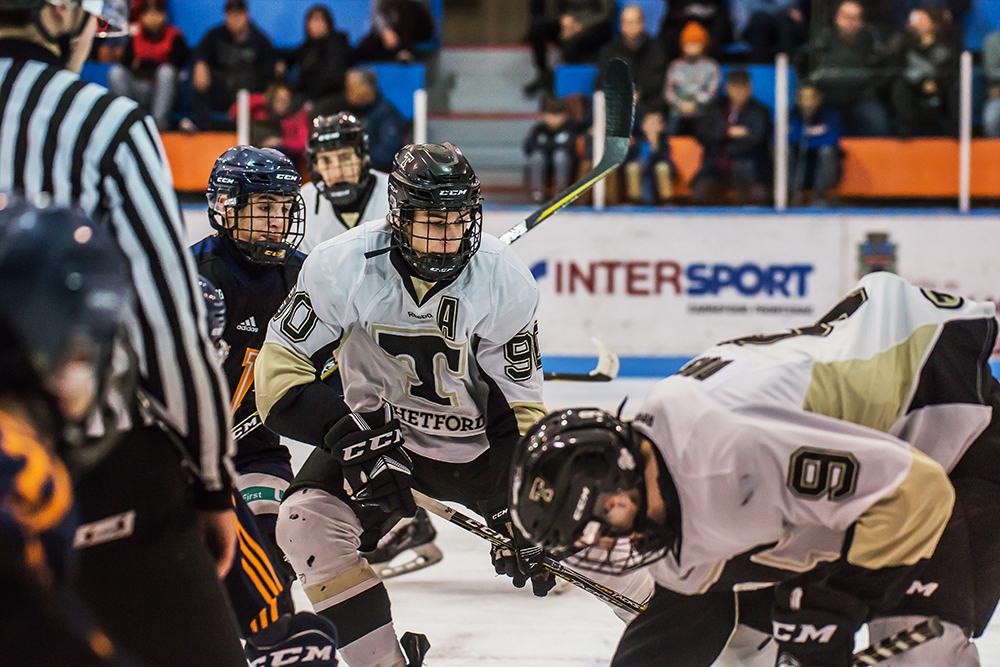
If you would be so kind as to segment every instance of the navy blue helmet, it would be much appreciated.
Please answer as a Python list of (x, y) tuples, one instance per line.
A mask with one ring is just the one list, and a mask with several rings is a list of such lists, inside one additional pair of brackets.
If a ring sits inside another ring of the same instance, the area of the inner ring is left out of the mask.
[[(5, 341), (1, 366), (5, 369), (16, 369), (25, 381), (48, 390), (70, 362), (77, 373), (74, 377), (94, 392), (91, 410), (103, 408), (102, 402), (115, 355), (116, 342), (124, 340), (124, 326), (134, 298), (128, 262), (110, 234), (92, 223), (78, 208), (37, 208), (20, 201), (7, 204), (0, 212), (0, 323)], [(8, 376), (3, 383), (5, 391), (13, 380)], [(79, 414), (70, 420), (83, 421)]]
[(207, 193), (210, 220), (213, 227), (230, 238), (245, 257), (253, 263), (265, 265), (282, 264), (293, 255), (304, 235), (305, 217), (305, 205), (299, 192), (301, 179), (292, 162), (282, 153), (274, 149), (239, 146), (228, 149), (217, 159), (209, 178)]
[[(321, 116), (314, 119), (307, 143), (306, 153), (310, 177), (319, 192), (335, 206), (349, 206), (357, 201), (371, 177), (370, 166), (369, 139), (364, 123), (350, 112), (341, 112), (330, 116)], [(335, 166), (339, 166), (342, 174), (357, 171), (357, 177), (327, 183), (324, 173)], [(336, 157), (328, 154), (345, 148), (352, 149), (357, 161), (355, 165), (353, 156), (345, 165), (343, 160), (330, 164)]]
[(437, 144), (417, 144), (404, 147), (395, 156), (388, 186), (388, 193), (393, 243), (416, 276), (427, 281), (448, 280), (458, 275), (479, 248), (482, 234), (482, 202), (480, 182), (462, 151), (450, 143)]
[(228, 355), (229, 347), (223, 336), (226, 323), (226, 313), (225, 298), (223, 292), (204, 276), (199, 275), (198, 281), (201, 288), (206, 308), (207, 322), (210, 339), (216, 347), (221, 361), (225, 360)]

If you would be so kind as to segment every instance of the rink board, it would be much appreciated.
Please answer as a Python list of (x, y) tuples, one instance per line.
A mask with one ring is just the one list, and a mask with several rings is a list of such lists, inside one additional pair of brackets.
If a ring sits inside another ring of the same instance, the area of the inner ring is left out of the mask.
[[(1000, 263), (995, 260), (1000, 243), (1000, 221), (992, 216), (928, 212), (899, 214), (853, 210), (813, 214), (782, 214), (731, 209), (676, 212), (592, 211), (573, 209), (558, 213), (512, 246), (536, 276), (541, 296), (539, 315), (540, 346), (552, 369), (567, 370), (573, 358), (594, 356), (592, 336), (604, 341), (623, 358), (623, 375), (662, 375), (687, 358), (723, 339), (749, 334), (778, 331), (812, 323), (852, 288), (864, 269), (887, 265), (915, 284), (980, 300), (1000, 300)], [(492, 209), (484, 215), (486, 231), (498, 235), (524, 218), (531, 209)], [(210, 232), (202, 207), (185, 207), (191, 242)]]

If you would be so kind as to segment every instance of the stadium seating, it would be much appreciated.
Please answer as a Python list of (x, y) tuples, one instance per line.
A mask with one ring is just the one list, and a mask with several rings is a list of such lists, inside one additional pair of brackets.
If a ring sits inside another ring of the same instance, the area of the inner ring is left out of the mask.
[[(327, 5), (333, 15), (336, 28), (346, 33), (354, 46), (369, 32), (371, 23), (371, 0), (327, 0), (320, 2), (316, 0), (248, 0), (251, 20), (267, 34), (278, 48), (292, 48), (301, 44), (304, 39), (304, 17), (309, 8), (317, 4)], [(207, 30), (223, 21), (224, 0), (168, 0), (168, 12), (172, 22), (180, 28), (192, 46), (196, 45)], [(434, 50), (440, 47), (440, 37), (443, 13), (443, 0), (430, 0), (430, 6), (437, 27), (435, 39), (417, 45), (418, 50)]]

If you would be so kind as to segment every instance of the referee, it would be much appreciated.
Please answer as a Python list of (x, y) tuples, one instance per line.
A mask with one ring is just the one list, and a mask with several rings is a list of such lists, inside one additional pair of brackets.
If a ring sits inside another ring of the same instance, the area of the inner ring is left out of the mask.
[(105, 88), (81, 81), (76, 74), (89, 53), (99, 18), (112, 29), (127, 28), (127, 0), (0, 0), (0, 192), (17, 192), (33, 204), (78, 205), (94, 222), (108, 227), (128, 257), (139, 305), (128, 326), (140, 373), (138, 390), (122, 397), (129, 408), (93, 428), (123, 431), (116, 448), (75, 482), (82, 525), (74, 540), (80, 557), (80, 593), (115, 643), (152, 665), (234, 667), (246, 665), (227, 600), (218, 578), (230, 568), (236, 541), (232, 505), (228, 395), (207, 334), (202, 298), (185, 242), (179, 206), (155, 124), (131, 100), (110, 95)]

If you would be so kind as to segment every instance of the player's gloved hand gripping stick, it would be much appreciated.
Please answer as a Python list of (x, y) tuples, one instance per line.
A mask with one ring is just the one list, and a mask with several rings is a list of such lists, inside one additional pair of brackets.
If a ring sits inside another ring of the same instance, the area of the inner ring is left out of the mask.
[(337, 421), (324, 438), (323, 448), (342, 464), (345, 490), (351, 499), (363, 506), (377, 506), (388, 512), (412, 518), (417, 510), (410, 490), (412, 475), (412, 461), (401, 445), (404, 441), (398, 419), (393, 418), (391, 407), (384, 403), (381, 409), (368, 413), (350, 413)]
[(534, 595), (542, 598), (555, 586), (556, 580), (546, 569), (544, 564), (545, 554), (542, 548), (529, 542), (518, 531), (513, 529), (507, 508), (489, 515), (488, 526), (509, 540), (510, 547), (494, 544), (491, 550), (491, 557), (497, 574), (512, 577), (514, 587), (523, 588), (530, 578)]
[[(436, 500), (417, 491), (413, 491), (417, 505), (475, 534), (499, 547), (515, 552), (518, 548), (513, 545), (510, 539), (480, 522)], [(542, 561), (543, 567), (553, 575), (563, 579), (597, 597), (607, 603), (638, 614), (644, 609), (642, 605), (619, 593), (603, 586), (579, 573), (546, 556)]]

